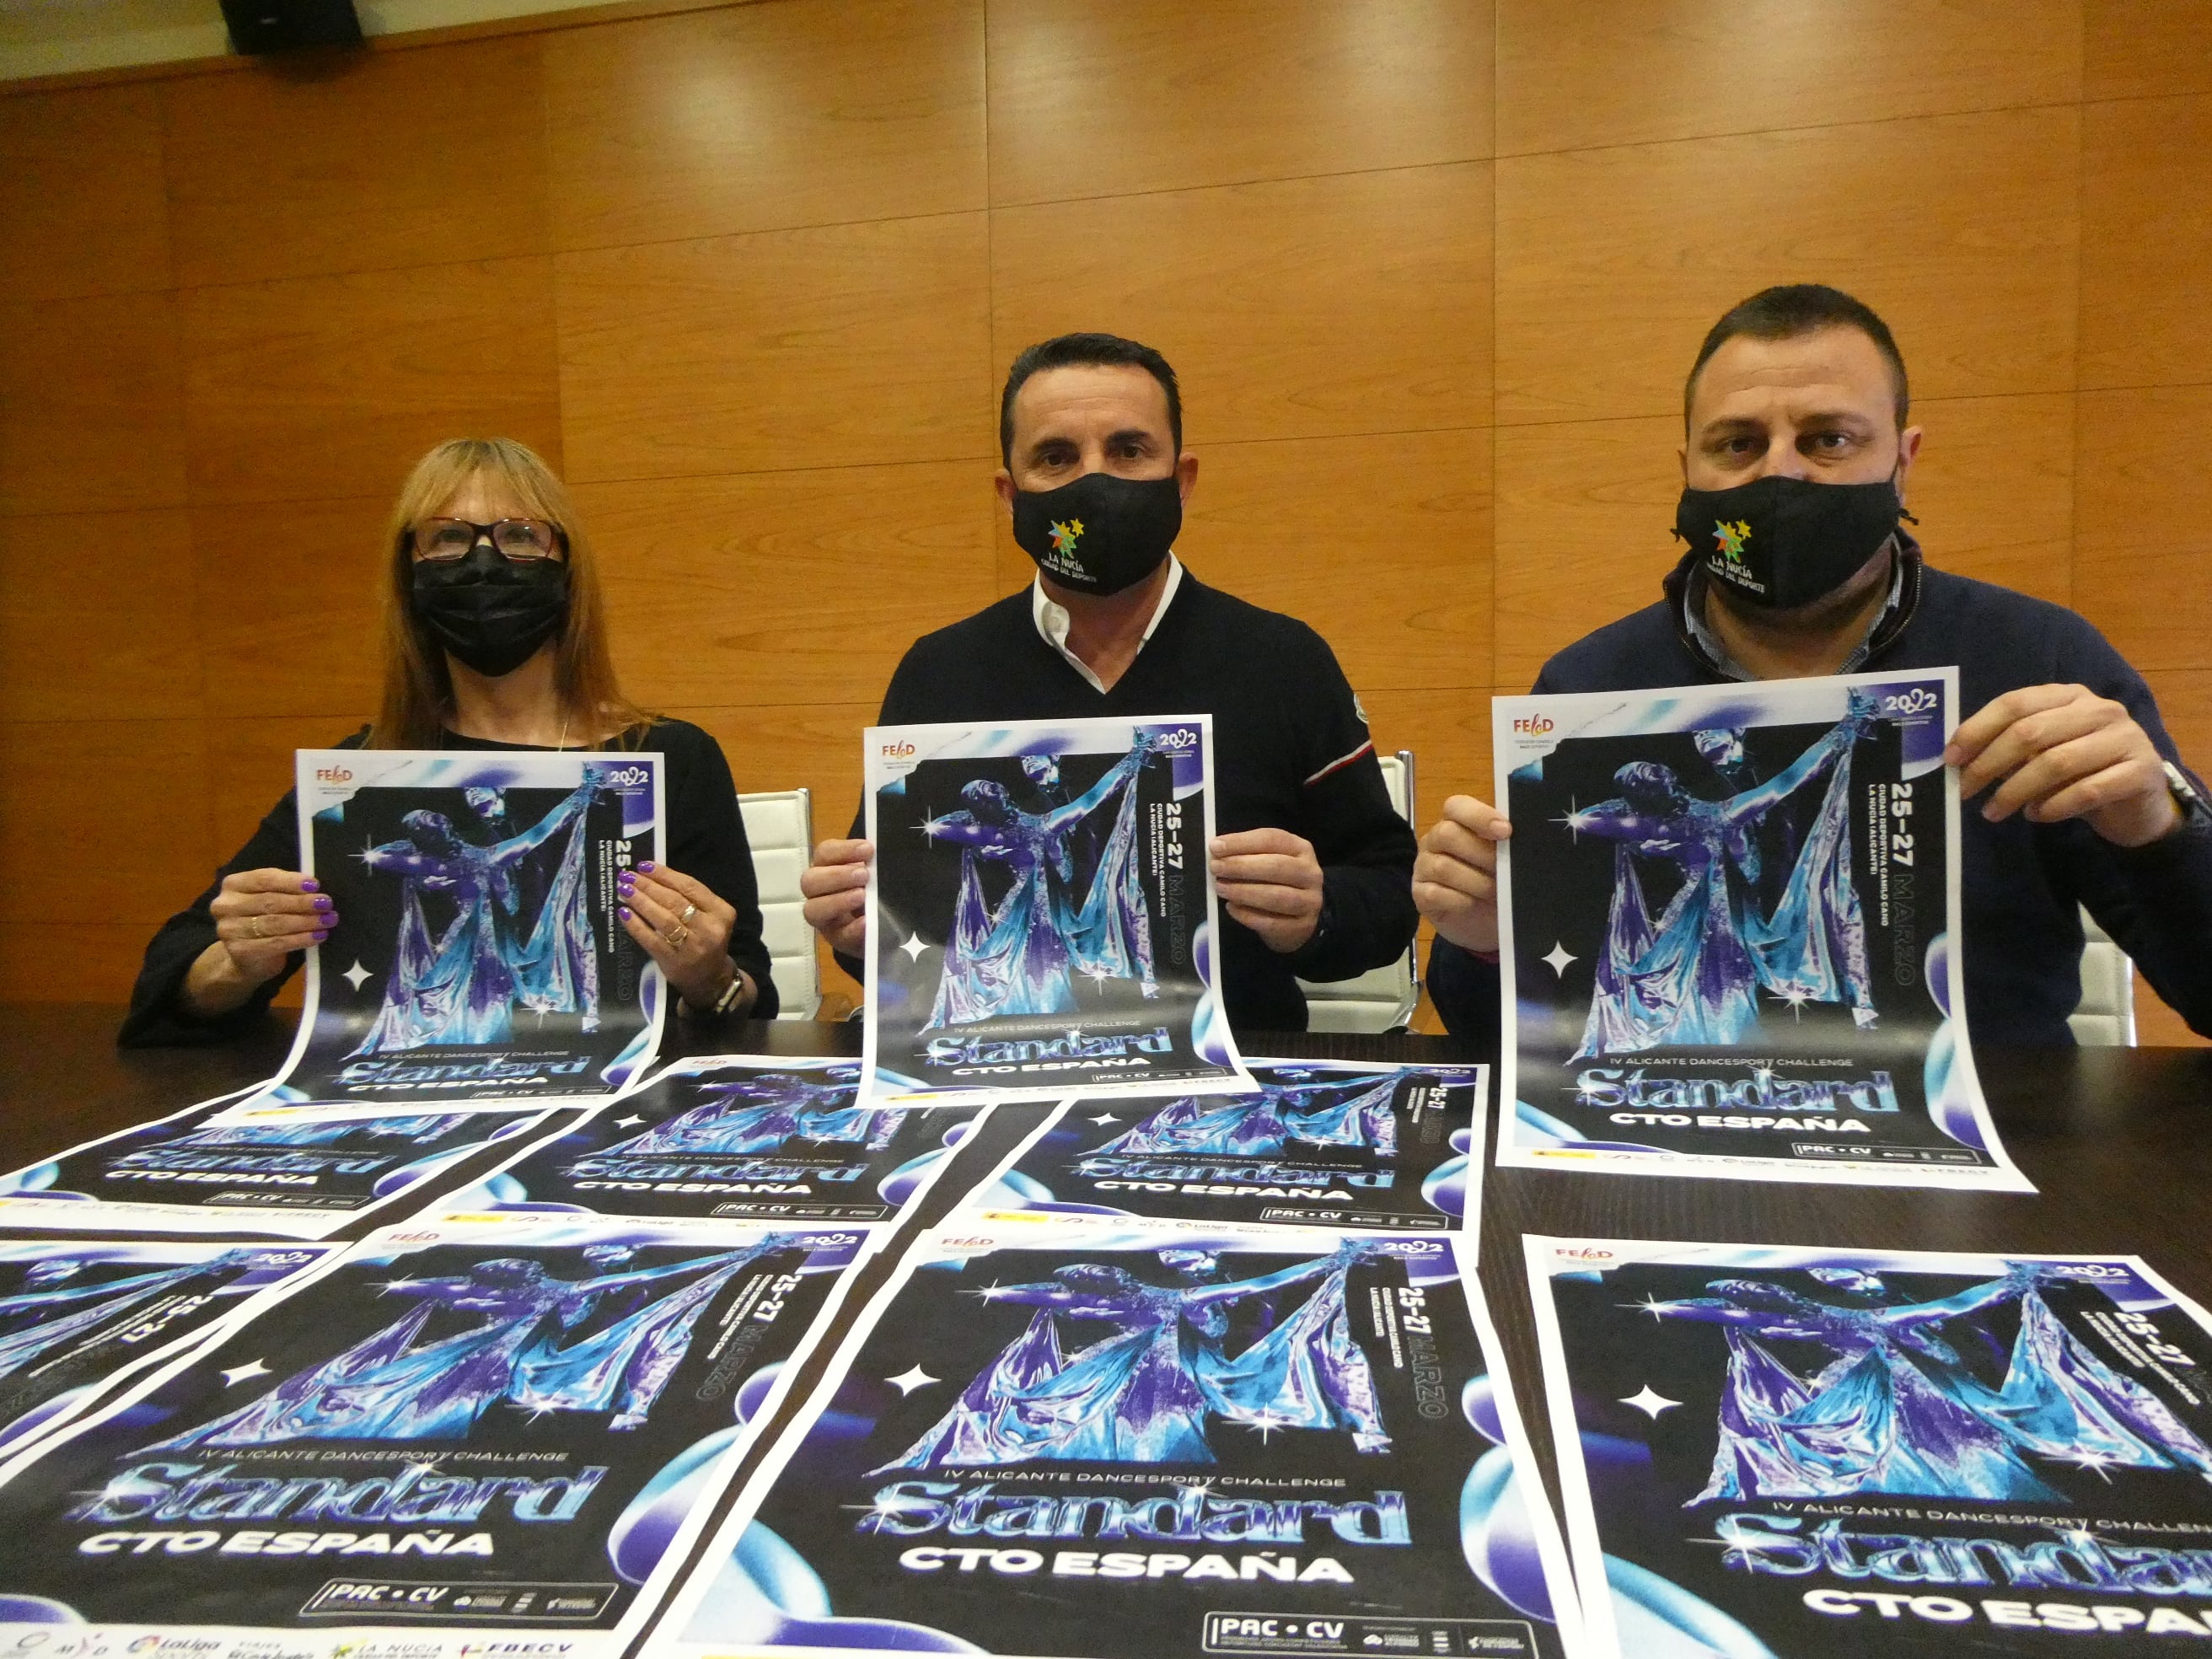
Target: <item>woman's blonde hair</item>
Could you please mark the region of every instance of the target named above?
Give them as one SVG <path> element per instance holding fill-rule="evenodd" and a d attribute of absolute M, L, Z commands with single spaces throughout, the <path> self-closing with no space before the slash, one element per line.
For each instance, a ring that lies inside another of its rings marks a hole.
<path fill-rule="evenodd" d="M 529 515 L 551 521 L 562 531 L 568 574 L 568 611 L 556 642 L 555 684 L 564 721 L 574 726 L 578 743 L 593 745 L 643 726 L 649 717 L 622 694 L 611 665 L 595 560 L 566 488 L 540 456 L 511 438 L 459 439 L 438 445 L 416 464 L 398 494 L 386 536 L 386 577 L 382 588 L 384 666 L 381 705 L 368 739 L 370 748 L 434 748 L 453 708 L 452 684 L 443 648 L 413 613 L 410 532 L 422 519 L 434 514 L 469 483 L 481 477 L 505 487 Z"/>

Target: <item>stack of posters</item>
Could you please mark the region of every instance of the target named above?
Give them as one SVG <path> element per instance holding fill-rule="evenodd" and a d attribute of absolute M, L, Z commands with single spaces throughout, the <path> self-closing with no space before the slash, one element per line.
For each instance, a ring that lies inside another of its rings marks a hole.
<path fill-rule="evenodd" d="M 958 1218 L 913 1249 L 830 1362 L 824 1381 L 758 1468 L 644 1650 L 654 1659 L 916 1650 L 1073 1659 L 1170 1659 L 1170 1656 L 1563 1655 L 1571 1650 L 1575 1618 L 1563 1551 L 1539 1488 L 1460 1237 L 989 1215 Z"/>
<path fill-rule="evenodd" d="M 28 1650 L 65 1624 L 88 1652 L 177 1650 L 214 1659 L 526 1654 L 614 1657 L 641 1632 L 748 1440 L 774 1412 L 805 1342 L 842 1294 L 865 1230 L 516 1216 L 419 1223 L 376 1234 L 255 1303 L 252 1313 L 0 1467 L 0 1640 Z"/>
<path fill-rule="evenodd" d="M 1525 1242 L 1575 1560 L 1593 1652 L 1602 1656 L 1937 1654 L 2166 1650 L 2154 1638 L 2212 1638 L 2212 1322 L 2136 1257 L 1968 1254 L 1529 1237 Z"/>
<path fill-rule="evenodd" d="M 951 1157 L 990 1109 L 974 1106 L 885 1108 L 857 1103 L 860 1066 L 850 1060 L 725 1055 L 688 1058 L 663 1067 L 635 1092 L 593 1110 L 566 1132 L 527 1148 L 452 1201 L 453 1206 L 608 1214 L 860 1224 L 889 1221 L 929 1189 Z"/>
<path fill-rule="evenodd" d="M 2032 1192 L 1998 1142 L 1973 1067 L 1957 965 L 1960 895 L 1957 775 L 1941 759 L 1958 717 L 1955 669 L 1668 690 L 1493 700 L 1497 796 L 1514 827 L 1499 858 L 1499 913 L 1504 1005 L 1498 1163 L 1507 1166 Z"/>
<path fill-rule="evenodd" d="M 1083 1097 L 1060 1105 L 1011 1155 L 972 1204 L 978 1208 L 1054 1214 L 1330 1226 L 1372 1231 L 1475 1231 L 1487 1068 L 1254 1059 L 1249 1065 L 1258 1088 L 1244 1094 L 1181 1096 L 1162 1102 Z"/>
<path fill-rule="evenodd" d="M 1214 957 L 1218 933 L 1206 852 L 1214 830 L 1210 716 L 1139 721 L 1092 720 L 995 726 L 934 725 L 869 728 L 864 750 L 866 832 L 876 850 L 869 874 L 864 1097 L 872 1103 L 968 1098 L 1056 1100 L 1070 1095 L 1224 1091 L 1251 1087 L 1219 1004 Z"/>

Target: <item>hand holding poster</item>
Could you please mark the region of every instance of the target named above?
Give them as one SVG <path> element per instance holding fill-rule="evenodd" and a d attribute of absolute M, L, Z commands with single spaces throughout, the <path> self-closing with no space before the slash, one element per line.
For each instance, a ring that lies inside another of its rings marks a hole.
<path fill-rule="evenodd" d="M 1506 1041 L 1501 1069 L 1501 1165 L 2032 1192 L 1998 1142 L 1972 1065 L 1960 976 L 1957 778 L 1941 759 L 1956 719 L 1956 671 L 1943 669 L 1620 693 L 1493 700 L 1498 796 L 1515 829 L 1500 850 L 1498 900 Z"/>
<path fill-rule="evenodd" d="M 1486 1069 L 1326 1061 L 1251 1060 L 1256 1093 L 1178 1097 L 1159 1103 L 1082 1097 L 1059 1107 L 965 1206 L 1079 1217 L 1127 1217 L 1330 1226 L 1376 1231 L 1477 1230 Z"/>
<path fill-rule="evenodd" d="M 204 1659 L 340 1658 L 380 1631 L 423 1659 L 553 1650 L 501 1644 L 552 1641 L 569 1659 L 612 1659 L 641 1628 L 751 1432 L 776 1408 L 787 1369 L 869 1239 L 864 1229 L 772 1230 L 726 1224 L 617 1223 L 516 1217 L 428 1222 L 375 1235 L 257 1305 L 254 1316 L 0 1468 L 0 1643 L 63 1622 L 107 1651 L 187 1640 Z"/>
<path fill-rule="evenodd" d="M 662 1011 L 660 971 L 621 926 L 617 879 L 625 868 L 656 858 L 663 820 L 661 757 L 654 753 L 299 750 L 296 784 L 303 860 L 343 920 L 331 939 L 308 952 L 307 1005 L 275 1099 L 417 1105 L 488 1097 L 565 1104 L 605 1097 L 630 1079 L 657 1042 Z"/>
<path fill-rule="evenodd" d="M 968 1106 L 893 1108 L 856 1104 L 860 1067 L 849 1060 L 723 1055 L 691 1057 L 662 1068 L 639 1090 L 595 1111 L 564 1133 L 526 1149 L 448 1206 L 638 1216 L 683 1216 L 854 1224 L 889 1220 L 927 1191 L 950 1157 L 989 1109 Z"/>
<path fill-rule="evenodd" d="M 1210 715 L 1135 721 L 1109 720 L 869 728 L 865 750 L 866 830 L 876 853 L 870 868 L 864 1100 L 909 1103 L 959 1097 L 1048 1100 L 1079 1090 L 1086 1094 L 1220 1091 L 1249 1086 L 1218 1000 L 1208 848 L 1213 828 Z"/>
<path fill-rule="evenodd" d="M 1904 1656 L 2168 1651 L 2172 1636 L 2212 1638 L 2212 1324 L 2136 1257 L 1968 1254 L 1528 1237 L 1525 1243 L 1572 1547 L 1593 1650 L 1608 1659 L 1689 1651 L 1807 1659 L 1878 1651 Z"/>
<path fill-rule="evenodd" d="M 759 1468 L 645 1650 L 653 1659 L 922 1650 L 1069 1659 L 1198 1659 L 1203 1655 L 1354 1659 L 1380 1651 L 1529 1659 L 1572 1651 L 1553 1616 L 1574 1617 L 1564 1560 L 1460 1239 L 1133 1222 L 1100 1224 L 992 1215 L 926 1236 L 834 1357 L 823 1385 Z"/>

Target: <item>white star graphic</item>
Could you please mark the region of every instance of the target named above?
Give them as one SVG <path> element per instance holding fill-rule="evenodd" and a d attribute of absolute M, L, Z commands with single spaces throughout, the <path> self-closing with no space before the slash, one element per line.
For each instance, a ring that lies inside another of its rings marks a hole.
<path fill-rule="evenodd" d="M 1659 1394 L 1647 1383 L 1637 1395 L 1624 1398 L 1619 1402 L 1638 1408 L 1655 1420 L 1665 1410 L 1679 1406 L 1681 1402 L 1671 1400 Z"/>
<path fill-rule="evenodd" d="M 1563 942 L 1555 943 L 1553 951 L 1540 959 L 1554 968 L 1555 975 L 1563 975 L 1565 968 L 1571 963 L 1580 958 L 1565 951 Z"/>
<path fill-rule="evenodd" d="M 641 1115 L 632 1115 L 621 1120 L 616 1121 L 612 1127 L 630 1127 L 642 1123 L 646 1121 Z"/>
<path fill-rule="evenodd" d="M 1103 1113 L 1091 1118 L 1089 1121 L 1102 1127 L 1108 1126 L 1121 1121 L 1116 1115 L 1109 1113 Z"/>
<path fill-rule="evenodd" d="M 1570 829 L 1571 839 L 1578 842 L 1579 830 L 1589 822 L 1589 813 L 1577 806 L 1571 795 L 1570 809 L 1567 812 L 1553 818 L 1553 822 L 1559 823 Z"/>
<path fill-rule="evenodd" d="M 908 1395 L 918 1389 L 942 1380 L 927 1373 L 917 1364 L 902 1373 L 887 1377 L 885 1381 L 899 1389 L 902 1396 Z"/>
<path fill-rule="evenodd" d="M 917 934 L 913 934 L 896 948 L 916 961 L 927 948 Z"/>
<path fill-rule="evenodd" d="M 340 976 L 346 980 L 357 994 L 364 982 L 374 975 L 357 959 L 352 967 Z"/>
<path fill-rule="evenodd" d="M 1623 1307 L 1634 1309 L 1650 1313 L 1656 1323 L 1664 1318 L 1664 1310 L 1671 1305 L 1659 1299 L 1654 1295 L 1648 1294 L 1640 1304 L 1620 1304 Z"/>
<path fill-rule="evenodd" d="M 2080 1468 L 2097 1474 L 2109 1485 L 2112 1480 L 2106 1469 L 2118 1461 L 2105 1453 L 2090 1448 L 2081 1448 L 2071 1452 L 2057 1455 L 2064 1461 L 2071 1462 Z"/>
<path fill-rule="evenodd" d="M 1084 967 L 1080 970 L 1093 981 L 1094 984 L 1102 985 L 1112 976 L 1103 963 L 1093 963 Z"/>
<path fill-rule="evenodd" d="M 220 1372 L 227 1387 L 234 1386 L 237 1382 L 256 1376 L 271 1374 L 260 1358 L 245 1364 Z"/>
<path fill-rule="evenodd" d="M 1245 1421 L 1257 1430 L 1263 1444 L 1267 1444 L 1269 1432 L 1286 1427 L 1291 1420 L 1263 1409 Z"/>

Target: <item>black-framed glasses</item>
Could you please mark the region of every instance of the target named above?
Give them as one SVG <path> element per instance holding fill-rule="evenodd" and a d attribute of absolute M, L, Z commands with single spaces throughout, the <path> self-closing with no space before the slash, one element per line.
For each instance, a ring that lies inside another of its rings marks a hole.
<path fill-rule="evenodd" d="M 410 532 L 409 544 L 416 559 L 434 562 L 452 562 L 465 558 L 480 540 L 489 539 L 496 551 L 507 559 L 519 562 L 550 558 L 561 550 L 562 540 L 559 528 L 550 521 L 529 518 L 508 518 L 484 525 L 448 517 L 432 517 L 423 520 Z"/>

